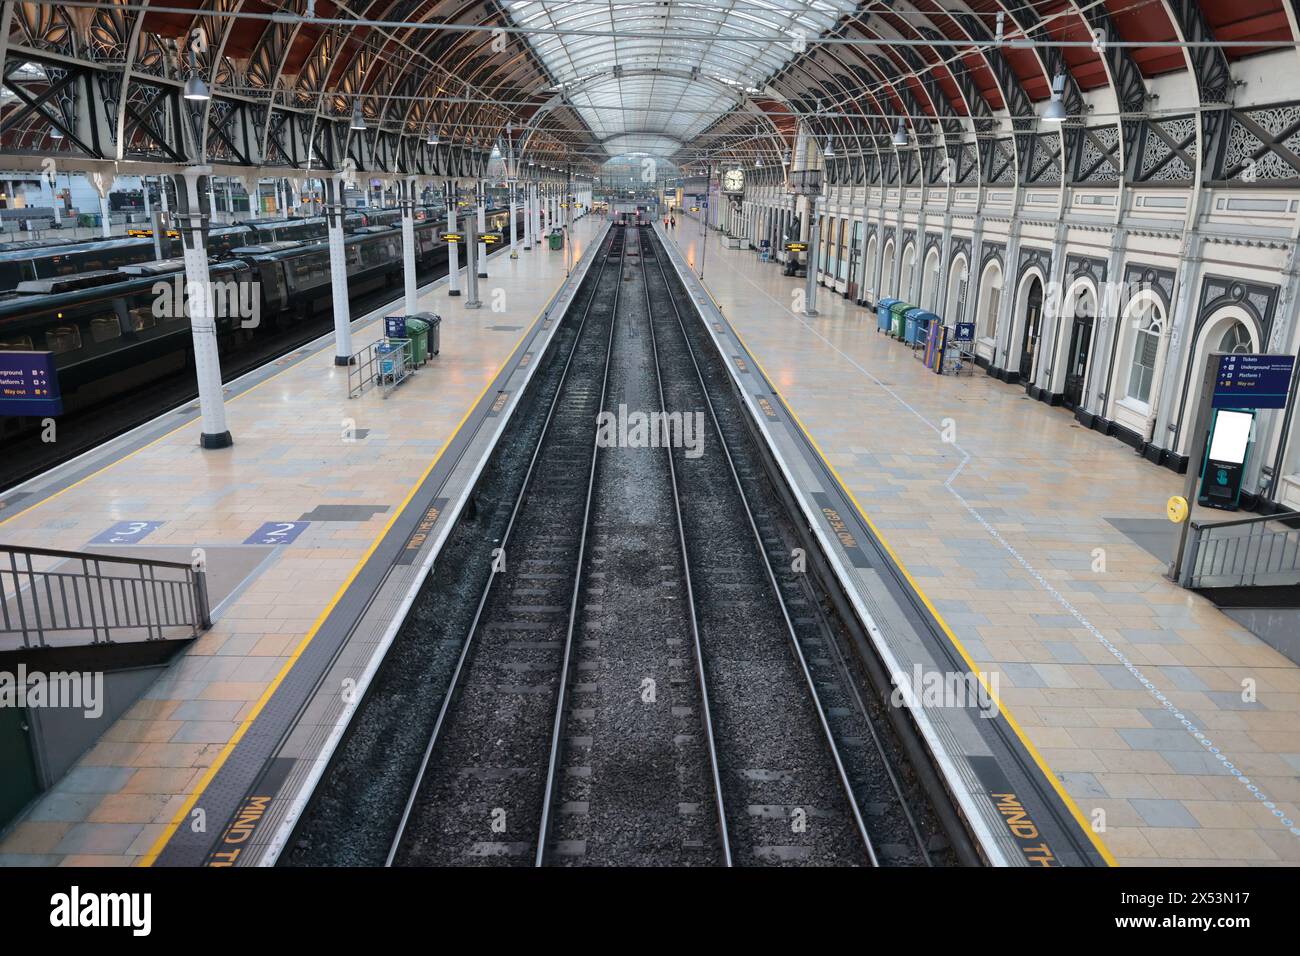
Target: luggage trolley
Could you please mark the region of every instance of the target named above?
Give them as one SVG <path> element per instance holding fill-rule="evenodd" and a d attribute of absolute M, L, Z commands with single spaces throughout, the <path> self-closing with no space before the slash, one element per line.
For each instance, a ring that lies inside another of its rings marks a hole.
<path fill-rule="evenodd" d="M 943 372 L 953 374 L 959 374 L 964 370 L 973 374 L 975 366 L 975 323 L 957 323 L 952 336 L 945 351 Z"/>

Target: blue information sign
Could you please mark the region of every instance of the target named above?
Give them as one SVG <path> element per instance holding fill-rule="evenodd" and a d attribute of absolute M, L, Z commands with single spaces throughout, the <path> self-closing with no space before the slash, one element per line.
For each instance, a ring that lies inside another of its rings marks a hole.
<path fill-rule="evenodd" d="M 0 351 L 0 414 L 11 416 L 60 416 L 63 411 L 53 353 L 46 351 Z"/>
<path fill-rule="evenodd" d="M 286 521 L 282 522 L 266 522 L 244 541 L 244 544 L 257 545 L 279 545 L 292 543 L 310 523 L 309 521 Z"/>
<path fill-rule="evenodd" d="M 406 323 L 406 317 L 402 315 L 400 316 L 391 316 L 385 317 L 385 335 L 389 338 L 403 339 L 407 338 Z"/>
<path fill-rule="evenodd" d="M 1258 354 L 1230 354 L 1220 356 L 1211 407 L 1241 409 L 1282 408 L 1286 406 L 1295 360 L 1294 356 Z"/>
<path fill-rule="evenodd" d="M 955 341 L 962 342 L 972 342 L 974 339 L 975 323 L 968 323 L 962 322 L 956 324 L 955 335 Z"/>

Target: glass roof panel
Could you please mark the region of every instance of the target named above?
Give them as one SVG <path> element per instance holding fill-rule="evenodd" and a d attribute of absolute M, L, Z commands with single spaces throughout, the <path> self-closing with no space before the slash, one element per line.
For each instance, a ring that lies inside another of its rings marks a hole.
<path fill-rule="evenodd" d="M 812 42 L 858 5 L 854 0 L 666 0 L 652 5 L 645 0 L 506 0 L 505 7 L 516 25 L 539 32 L 527 36 L 532 47 L 588 127 L 609 152 L 673 152 L 697 136 L 796 55 L 796 37 Z"/>

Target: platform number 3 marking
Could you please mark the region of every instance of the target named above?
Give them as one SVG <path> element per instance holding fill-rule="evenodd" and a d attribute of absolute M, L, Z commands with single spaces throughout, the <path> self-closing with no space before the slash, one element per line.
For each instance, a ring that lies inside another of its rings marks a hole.
<path fill-rule="evenodd" d="M 120 521 L 93 539 L 90 544 L 137 544 L 164 522 L 158 521 Z"/>

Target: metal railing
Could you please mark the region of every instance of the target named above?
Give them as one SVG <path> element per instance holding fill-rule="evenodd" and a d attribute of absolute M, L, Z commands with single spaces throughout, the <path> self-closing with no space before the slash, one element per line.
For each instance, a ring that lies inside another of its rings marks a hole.
<path fill-rule="evenodd" d="M 415 366 L 412 339 L 382 339 L 367 346 L 352 357 L 348 367 L 349 399 L 358 397 L 369 387 L 378 385 L 385 397 L 411 374 Z"/>
<path fill-rule="evenodd" d="M 1182 584 L 1188 588 L 1300 585 L 1300 526 L 1300 512 L 1288 512 L 1215 523 L 1192 522 Z"/>
<path fill-rule="evenodd" d="M 2 638 L 20 635 L 23 648 L 50 646 L 48 638 L 57 635 L 59 644 L 108 643 L 124 639 L 158 640 L 181 636 L 186 628 L 193 637 L 211 625 L 205 572 L 188 564 L 108 555 L 0 545 L 0 589 L 3 593 L 0 649 L 10 649 Z"/>

